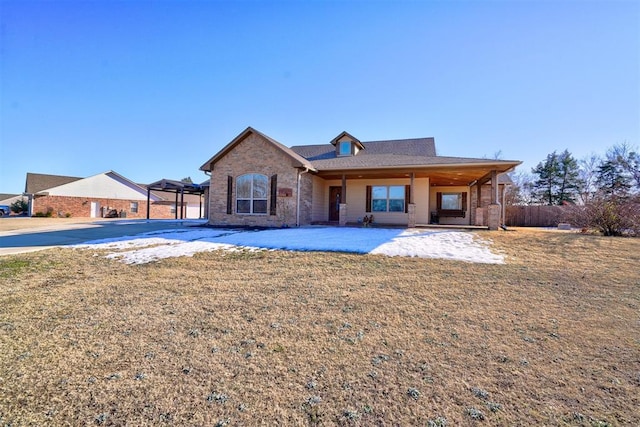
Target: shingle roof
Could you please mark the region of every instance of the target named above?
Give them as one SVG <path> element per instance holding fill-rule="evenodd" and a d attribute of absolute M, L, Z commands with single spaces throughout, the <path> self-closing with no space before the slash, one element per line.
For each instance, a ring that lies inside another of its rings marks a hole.
<path fill-rule="evenodd" d="M 17 196 L 21 196 L 18 194 L 14 194 L 0 193 L 0 201 L 3 200 L 9 199 Z"/>
<path fill-rule="evenodd" d="M 405 156 L 415 156 L 432 157 L 436 156 L 435 145 L 434 138 L 422 138 L 395 140 L 387 140 L 363 142 L 364 150 L 360 151 L 357 156 L 351 157 L 336 157 L 335 147 L 331 144 L 300 146 L 291 147 L 290 149 L 313 163 L 317 168 L 316 161 L 321 160 L 359 158 L 368 158 L 372 160 L 369 156 L 375 155 L 379 161 L 384 160 L 379 156 L 386 155 L 391 155 L 395 153 L 401 153 Z"/>
<path fill-rule="evenodd" d="M 310 161 L 317 170 L 334 170 L 360 168 L 373 168 L 411 166 L 468 165 L 491 163 L 501 163 L 499 161 L 475 158 L 436 156 L 434 138 L 418 138 L 416 139 L 390 140 L 361 142 L 365 148 L 354 156 L 337 156 L 334 145 L 328 144 L 291 147 L 291 150 Z"/>
<path fill-rule="evenodd" d="M 200 170 L 207 171 L 211 171 L 211 165 L 224 156 L 239 143 L 252 133 L 260 136 L 266 140 L 302 166 L 313 170 L 312 164 L 305 158 L 289 148 L 272 138 L 258 131 L 251 127 L 248 127 L 215 155 L 199 168 Z"/>
<path fill-rule="evenodd" d="M 25 193 L 33 194 L 55 187 L 82 179 L 83 178 L 75 177 L 43 174 L 27 173 L 25 188 Z"/>

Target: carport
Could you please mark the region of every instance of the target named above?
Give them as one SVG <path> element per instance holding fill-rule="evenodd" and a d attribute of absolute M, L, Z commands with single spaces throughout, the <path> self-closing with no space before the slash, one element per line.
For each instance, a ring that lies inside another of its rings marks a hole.
<path fill-rule="evenodd" d="M 205 188 L 198 184 L 166 179 L 161 180 L 147 185 L 147 219 L 150 219 L 150 203 L 151 191 L 160 191 L 172 193 L 175 193 L 175 203 L 176 207 L 175 214 L 175 219 L 178 219 L 178 206 L 180 206 L 180 219 L 184 219 L 184 194 L 193 194 L 201 196 L 206 192 Z M 200 197 L 200 208 L 199 212 L 202 212 L 202 197 Z"/>

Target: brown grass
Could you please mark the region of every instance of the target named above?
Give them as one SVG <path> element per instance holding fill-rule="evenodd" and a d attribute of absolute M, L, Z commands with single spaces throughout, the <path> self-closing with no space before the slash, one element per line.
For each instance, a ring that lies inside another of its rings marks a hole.
<path fill-rule="evenodd" d="M 111 261 L 90 250 L 59 249 L 0 258 L 0 424 L 23 425 L 341 425 L 439 425 L 474 425 L 482 413 L 485 425 L 640 425 L 640 240 L 520 230 L 479 234 L 508 256 L 506 265 L 483 265 L 449 261 L 324 253 L 262 252 L 211 252 L 134 267 Z"/>

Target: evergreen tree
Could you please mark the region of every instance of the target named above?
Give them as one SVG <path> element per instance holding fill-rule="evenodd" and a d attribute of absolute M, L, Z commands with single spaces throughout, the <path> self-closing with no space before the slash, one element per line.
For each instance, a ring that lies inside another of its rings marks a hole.
<path fill-rule="evenodd" d="M 571 155 L 568 150 L 566 150 L 558 155 L 555 151 L 548 155 L 545 162 L 540 162 L 531 172 L 538 177 L 533 183 L 533 195 L 539 202 L 550 205 L 561 204 L 565 202 L 574 202 L 579 193 L 580 183 L 578 163 Z"/>
<path fill-rule="evenodd" d="M 616 159 L 608 159 L 603 161 L 598 168 L 596 181 L 601 194 L 608 197 L 624 197 L 628 194 L 631 187 L 629 176 L 625 172 L 623 164 Z"/>

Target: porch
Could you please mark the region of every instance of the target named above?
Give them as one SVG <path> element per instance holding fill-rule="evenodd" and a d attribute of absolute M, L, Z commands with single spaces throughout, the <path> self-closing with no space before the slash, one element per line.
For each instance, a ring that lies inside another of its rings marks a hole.
<path fill-rule="evenodd" d="M 441 168 L 417 168 L 413 170 L 375 171 L 345 171 L 340 174 L 321 172 L 314 177 L 313 193 L 314 209 L 311 223 L 347 226 L 358 226 L 364 218 L 374 216 L 374 224 L 384 226 L 478 229 L 498 229 L 504 222 L 503 209 L 500 202 L 504 195 L 504 185 L 499 182 L 500 169 L 473 168 L 449 170 Z"/>

